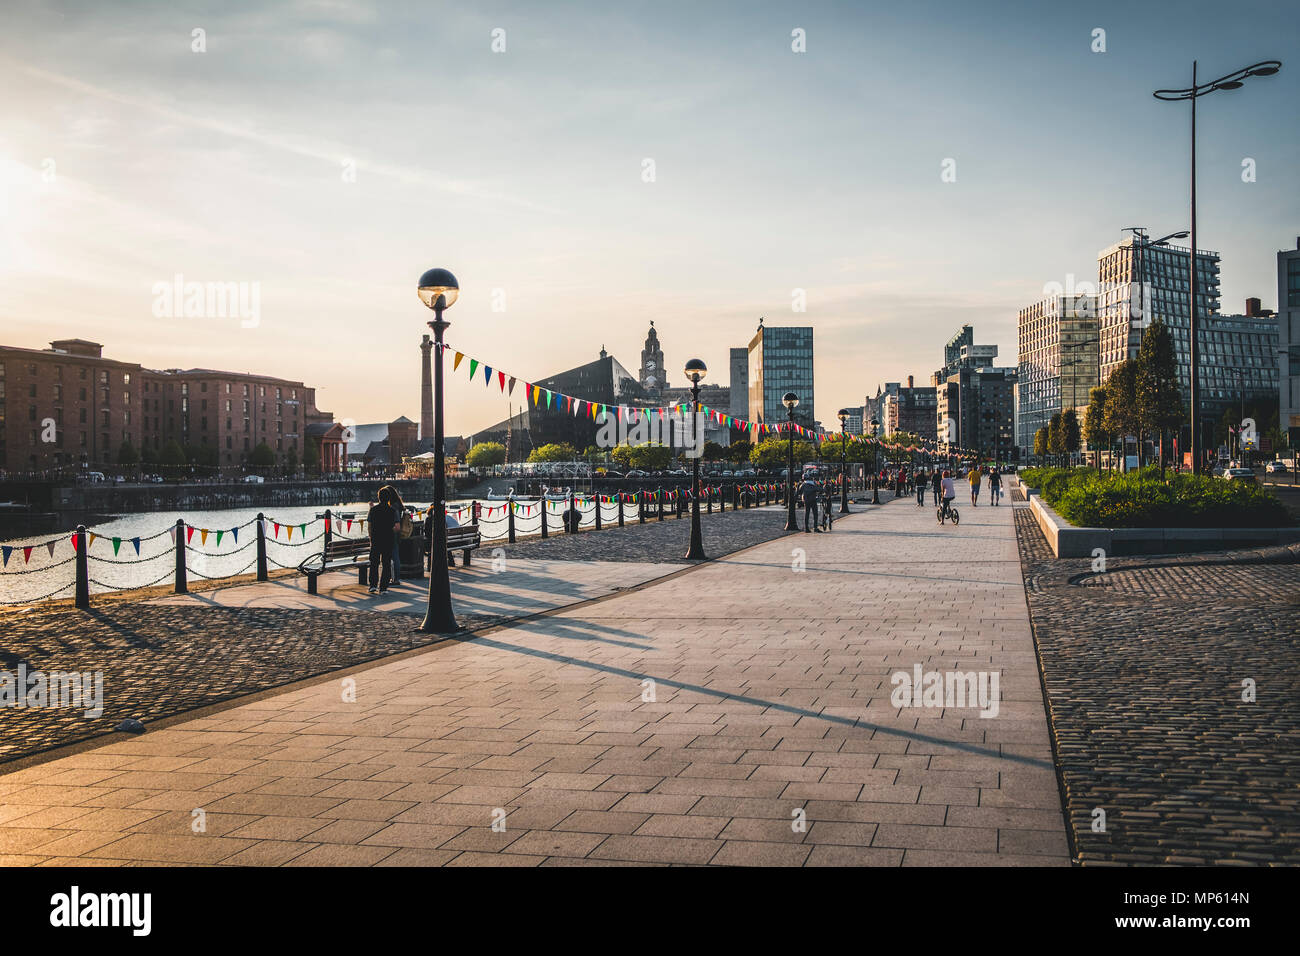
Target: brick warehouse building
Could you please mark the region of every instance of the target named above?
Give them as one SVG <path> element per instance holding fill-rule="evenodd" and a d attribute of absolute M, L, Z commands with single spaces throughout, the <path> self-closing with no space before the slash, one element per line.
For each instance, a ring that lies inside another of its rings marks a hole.
<path fill-rule="evenodd" d="M 125 440 L 143 456 L 147 450 L 154 458 L 171 439 L 183 448 L 210 449 L 219 467 L 234 469 L 245 462 L 253 449 L 264 440 L 282 464 L 293 448 L 302 461 L 308 425 L 332 422 L 332 415 L 315 408 L 315 390 L 297 382 L 261 375 L 203 369 L 150 370 L 137 364 L 105 358 L 100 344 L 80 339 L 62 339 L 45 350 L 0 346 L 0 466 L 9 474 L 114 463 Z M 53 442 L 47 440 L 53 421 Z"/>

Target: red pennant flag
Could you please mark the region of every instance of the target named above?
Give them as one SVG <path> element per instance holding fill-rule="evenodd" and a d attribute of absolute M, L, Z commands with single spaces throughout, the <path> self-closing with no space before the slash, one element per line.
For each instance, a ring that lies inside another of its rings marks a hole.
<path fill-rule="evenodd" d="M 34 547 L 28 546 L 23 548 L 24 557 L 24 561 L 25 565 L 29 560 Z"/>
<path fill-rule="evenodd" d="M 186 526 L 187 533 L 186 535 L 186 539 L 187 545 L 192 538 L 195 528 L 192 526 Z"/>
<path fill-rule="evenodd" d="M 505 385 L 506 377 L 504 372 L 498 371 L 498 377 L 500 389 L 503 393 L 505 389 Z"/>

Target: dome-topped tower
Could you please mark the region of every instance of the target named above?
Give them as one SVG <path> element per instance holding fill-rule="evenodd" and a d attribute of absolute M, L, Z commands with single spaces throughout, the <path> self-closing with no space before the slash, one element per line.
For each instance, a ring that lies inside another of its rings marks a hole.
<path fill-rule="evenodd" d="M 641 355 L 641 364 L 639 377 L 640 383 L 647 391 L 656 392 L 668 387 L 663 354 L 652 319 Z"/>

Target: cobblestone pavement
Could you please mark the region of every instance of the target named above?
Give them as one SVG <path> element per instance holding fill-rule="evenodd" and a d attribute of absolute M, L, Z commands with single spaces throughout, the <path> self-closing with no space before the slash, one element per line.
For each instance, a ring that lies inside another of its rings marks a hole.
<path fill-rule="evenodd" d="M 1106 573 L 1091 576 L 1091 559 L 1055 560 L 1027 508 L 1017 507 L 1016 524 L 1029 607 L 1042 668 L 1067 813 L 1077 854 L 1082 863 L 1243 864 L 1300 864 L 1300 609 L 1296 604 L 1297 565 L 1294 550 L 1108 559 Z M 1243 681 L 1254 681 L 1257 700 L 1243 702 Z M 1093 831 L 1094 811 L 1105 812 L 1105 832 Z"/>
<path fill-rule="evenodd" d="M 662 521 L 651 518 L 642 526 L 631 516 L 621 529 L 608 524 L 600 532 L 585 530 L 575 535 L 557 535 L 544 540 L 537 538 L 511 545 L 493 542 L 491 548 L 503 547 L 507 556 L 577 561 L 628 562 L 650 562 L 692 565 L 683 557 L 689 545 L 690 521 L 689 511 L 680 519 L 667 513 Z M 722 513 L 701 514 L 701 531 L 706 554 L 710 557 L 718 557 L 783 535 L 787 512 L 782 506 L 766 506 Z M 799 508 L 798 519 L 802 526 L 803 514 Z"/>
<path fill-rule="evenodd" d="M 426 645 L 441 639 L 415 630 L 427 604 L 427 581 L 410 580 L 384 595 L 369 595 L 353 574 L 340 572 L 320 577 L 320 595 L 308 595 L 302 577 L 292 577 L 132 602 L 123 597 L 80 612 L 67 605 L 35 605 L 0 615 L 6 641 L 0 651 L 0 669 L 14 674 L 22 663 L 29 672 L 73 671 L 104 674 L 104 713 L 98 717 L 86 718 L 81 708 L 0 708 L 0 763 L 111 732 L 124 717 L 150 721 Z M 471 630 L 604 595 L 672 571 L 660 565 L 620 563 L 593 581 L 571 562 L 513 559 L 497 570 L 484 560 L 450 573 L 458 624 Z"/>
<path fill-rule="evenodd" d="M 1009 507 L 964 509 L 960 528 L 936 526 L 932 510 L 900 499 L 837 522 L 833 533 L 781 538 L 613 596 L 473 635 L 359 671 L 355 699 L 342 699 L 336 681 L 321 681 L 0 777 L 0 864 L 445 865 L 699 864 L 726 865 L 1068 865 L 1067 843 Z M 1000 675 L 996 716 L 985 717 L 975 701 L 901 706 L 893 700 L 896 676 L 918 667 L 932 674 L 958 669 Z M 192 832 L 195 808 L 205 809 L 206 833 Z M 592 578 L 614 572 L 614 564 L 594 564 Z"/>

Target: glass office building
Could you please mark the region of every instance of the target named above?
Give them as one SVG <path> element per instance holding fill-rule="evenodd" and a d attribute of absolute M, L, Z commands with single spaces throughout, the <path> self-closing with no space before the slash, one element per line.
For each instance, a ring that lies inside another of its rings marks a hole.
<path fill-rule="evenodd" d="M 1085 420 L 1091 389 L 1099 384 L 1099 328 L 1096 296 L 1085 294 L 1048 297 L 1020 310 L 1018 320 L 1018 381 L 1016 415 L 1016 443 L 1022 454 L 1032 454 L 1035 432 L 1048 426 L 1053 415 L 1068 408 L 1077 408 L 1081 426 Z"/>
<path fill-rule="evenodd" d="M 810 429 L 816 420 L 814 410 L 813 327 L 766 327 L 761 324 L 749 345 L 749 420 L 772 424 L 787 421 L 787 412 L 781 398 L 785 393 L 792 391 L 799 396 L 800 403 L 795 412 L 795 421 Z"/>

